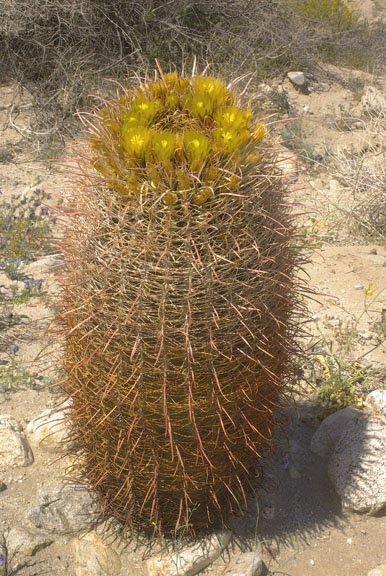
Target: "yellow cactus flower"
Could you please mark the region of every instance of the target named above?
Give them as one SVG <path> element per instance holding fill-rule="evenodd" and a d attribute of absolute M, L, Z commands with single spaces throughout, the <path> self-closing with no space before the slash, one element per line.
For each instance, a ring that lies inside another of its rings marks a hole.
<path fill-rule="evenodd" d="M 214 107 L 214 103 L 210 96 L 204 93 L 199 93 L 201 94 L 190 95 L 186 97 L 184 101 L 184 105 L 189 112 L 194 116 L 202 119 L 206 116 L 212 114 Z"/>
<path fill-rule="evenodd" d="M 175 152 L 176 144 L 176 137 L 174 133 L 164 131 L 153 135 L 152 143 L 155 157 L 159 160 L 162 161 L 170 160 L 173 156 Z"/>
<path fill-rule="evenodd" d="M 226 154 L 231 154 L 247 140 L 249 139 L 250 135 L 247 130 L 237 131 L 230 128 L 216 128 L 213 132 L 213 138 L 215 147 L 218 151 L 228 153 Z"/>
<path fill-rule="evenodd" d="M 231 190 L 235 190 L 239 189 L 241 181 L 241 178 L 238 176 L 234 174 L 229 178 L 228 188 Z"/>
<path fill-rule="evenodd" d="M 214 106 L 220 106 L 224 103 L 229 101 L 232 96 L 228 91 L 225 86 L 221 81 L 216 78 L 212 77 L 194 77 L 193 82 L 194 94 L 208 95 L 210 99 Z"/>
<path fill-rule="evenodd" d="M 134 156 L 138 158 L 144 158 L 147 149 L 151 139 L 151 131 L 143 126 L 138 126 L 130 127 L 124 126 L 122 130 L 122 134 L 123 146 L 125 150 L 129 155 Z"/>
<path fill-rule="evenodd" d="M 210 166 L 206 169 L 204 179 L 205 184 L 210 185 L 211 185 L 215 184 L 217 180 L 219 180 L 221 173 L 219 169 L 213 166 Z"/>
<path fill-rule="evenodd" d="M 175 94 L 168 94 L 165 99 L 165 104 L 168 108 L 173 109 L 174 109 L 178 108 L 179 104 L 179 99 L 177 95 Z"/>
<path fill-rule="evenodd" d="M 241 129 L 247 129 L 248 121 L 251 115 L 249 110 L 243 111 L 238 108 L 234 106 L 228 106 L 218 111 L 215 117 L 216 125 L 223 128 L 230 128 L 234 130 Z"/>
<path fill-rule="evenodd" d="M 209 188 L 205 188 L 201 189 L 195 194 L 193 198 L 193 202 L 194 204 L 199 206 L 205 203 L 213 194 L 212 195 L 212 190 Z"/>
<path fill-rule="evenodd" d="M 179 94 L 186 92 L 190 85 L 190 80 L 187 78 L 179 77 L 177 73 L 169 73 L 164 75 L 163 79 L 166 86 L 169 91 Z"/>
<path fill-rule="evenodd" d="M 123 117 L 123 126 L 127 128 L 134 126 L 140 125 L 144 125 L 143 119 L 139 114 L 134 112 L 131 109 L 130 111 L 125 113 Z"/>
<path fill-rule="evenodd" d="M 180 169 L 178 170 L 177 171 L 177 179 L 178 189 L 181 190 L 189 190 L 191 187 L 191 180 L 189 174 L 185 171 L 181 169 Z"/>
<path fill-rule="evenodd" d="M 149 100 L 143 96 L 139 96 L 133 101 L 132 108 L 132 116 L 138 118 L 138 122 L 144 125 L 149 125 L 156 115 L 162 106 L 160 100 Z"/>
<path fill-rule="evenodd" d="M 171 191 L 167 191 L 163 196 L 162 199 L 163 203 L 168 206 L 176 204 L 178 200 L 178 197 L 176 193 Z"/>
<path fill-rule="evenodd" d="M 192 131 L 188 131 L 184 133 L 183 140 L 184 148 L 188 158 L 191 163 L 199 163 L 208 157 L 210 150 L 210 143 L 207 137 L 200 132 Z"/>
<path fill-rule="evenodd" d="M 253 138 L 256 142 L 257 141 L 261 140 L 266 133 L 266 130 L 263 124 L 262 123 L 258 123 L 255 127 L 254 131 L 253 132 Z"/>

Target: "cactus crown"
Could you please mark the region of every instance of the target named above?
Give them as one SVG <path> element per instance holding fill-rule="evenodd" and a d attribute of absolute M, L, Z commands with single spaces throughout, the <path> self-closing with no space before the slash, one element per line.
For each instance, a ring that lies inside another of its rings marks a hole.
<path fill-rule="evenodd" d="M 105 107 L 100 111 L 99 125 L 95 126 L 90 141 L 94 154 L 93 164 L 103 177 L 106 183 L 123 198 L 134 194 L 147 193 L 158 195 L 165 205 L 174 205 L 190 190 L 189 200 L 196 205 L 203 205 L 214 195 L 216 190 L 233 189 L 238 188 L 239 178 L 228 176 L 240 162 L 240 150 L 261 139 L 265 133 L 263 123 L 251 126 L 252 113 L 249 109 L 244 110 L 238 105 L 236 94 L 227 89 L 222 81 L 213 77 L 201 77 L 185 78 L 173 73 L 163 75 L 161 80 L 141 85 L 130 93 L 125 93 L 114 106 Z"/>

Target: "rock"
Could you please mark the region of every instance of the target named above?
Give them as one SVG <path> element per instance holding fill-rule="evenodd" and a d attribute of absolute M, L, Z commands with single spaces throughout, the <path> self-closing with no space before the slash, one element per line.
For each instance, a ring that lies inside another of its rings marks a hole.
<path fill-rule="evenodd" d="M 247 552 L 245 553 L 240 553 L 236 558 L 232 560 L 229 566 L 223 574 L 223 576 L 259 576 L 263 575 L 264 565 L 259 552 Z"/>
<path fill-rule="evenodd" d="M 0 415 L 0 471 L 4 471 L 11 468 L 31 465 L 34 461 L 32 451 L 24 434 L 23 429 L 19 422 L 12 416 L 8 415 Z"/>
<path fill-rule="evenodd" d="M 1 480 L 0 481 L 0 492 L 5 491 L 7 488 L 7 486 L 5 482 Z"/>
<path fill-rule="evenodd" d="M 231 531 L 221 531 L 205 539 L 201 540 L 195 544 L 170 555 L 163 555 L 149 559 L 147 562 L 147 570 L 148 576 L 193 576 L 214 562 L 231 541 L 232 535 Z"/>
<path fill-rule="evenodd" d="M 49 409 L 47 409 L 36 418 L 29 422 L 26 429 L 29 439 L 33 444 L 49 449 L 57 449 L 59 444 L 65 441 L 67 434 L 67 430 L 65 422 L 68 415 L 64 410 L 56 411 Z"/>
<path fill-rule="evenodd" d="M 12 528 L 9 532 L 6 540 L 7 544 L 7 548 L 10 555 L 20 554 L 26 556 L 34 556 L 39 551 L 48 546 L 53 542 L 53 538 L 40 533 L 35 533 L 31 530 L 26 528 Z"/>
<path fill-rule="evenodd" d="M 384 95 L 378 90 L 375 87 L 369 86 L 365 88 L 365 89 L 361 99 L 362 108 L 365 113 L 372 114 L 380 114 L 385 112 L 386 108 L 386 99 Z"/>
<path fill-rule="evenodd" d="M 88 529 L 96 523 L 96 517 L 97 507 L 94 499 L 89 491 L 83 486 L 62 485 L 58 486 L 40 488 L 37 495 L 38 506 L 29 512 L 29 520 L 37 527 L 58 534 L 69 534 L 75 532 L 80 532 Z"/>
<path fill-rule="evenodd" d="M 71 541 L 70 545 L 75 564 L 74 566 L 75 576 L 119 576 L 121 569 L 121 562 L 118 554 L 99 536 L 94 531 L 79 539 L 75 539 Z"/>
<path fill-rule="evenodd" d="M 328 470 L 330 479 L 340 497 L 344 509 L 362 513 L 376 514 L 386 507 L 386 463 L 385 459 L 386 447 L 386 418 L 372 415 L 363 414 L 362 417 L 355 418 L 346 422 L 343 432 L 335 445 L 335 449 L 329 461 Z"/>
<path fill-rule="evenodd" d="M 367 576 L 386 576 L 386 564 L 383 564 L 369 571 Z"/>
<path fill-rule="evenodd" d="M 386 390 L 378 389 L 368 394 L 365 400 L 365 403 L 375 410 L 386 414 Z"/>
<path fill-rule="evenodd" d="M 347 407 L 332 414 L 323 420 L 323 421 L 313 436 L 311 442 L 311 451 L 316 454 L 323 457 L 329 456 L 333 452 L 335 445 L 340 438 L 349 422 L 354 421 L 362 415 L 360 411 L 352 407 Z"/>
<path fill-rule="evenodd" d="M 287 76 L 293 85 L 304 93 L 308 93 L 308 82 L 306 78 L 304 73 L 300 71 L 293 71 L 287 73 Z"/>

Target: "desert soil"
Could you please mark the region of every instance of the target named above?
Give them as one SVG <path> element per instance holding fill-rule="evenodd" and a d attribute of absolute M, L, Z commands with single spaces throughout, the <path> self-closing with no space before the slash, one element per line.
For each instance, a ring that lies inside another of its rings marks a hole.
<path fill-rule="evenodd" d="M 278 461 L 269 467 L 267 474 L 273 481 L 272 491 L 261 493 L 258 510 L 253 500 L 246 517 L 234 521 L 235 540 L 234 549 L 246 542 L 261 548 L 269 574 L 295 576 L 365 576 L 369 570 L 386 561 L 386 518 L 342 513 L 339 502 L 328 480 L 326 462 L 310 452 L 309 443 L 323 408 L 317 404 L 315 393 L 311 391 L 298 401 L 297 409 L 291 409 L 288 435 L 295 449 L 290 453 L 291 465 L 285 470 Z M 376 297 L 386 285 L 386 247 L 357 230 L 345 212 L 350 203 L 350 193 L 322 163 L 316 168 L 298 161 L 291 152 L 285 150 L 285 169 L 291 173 L 290 197 L 303 205 L 305 227 L 311 221 L 319 246 L 307 268 L 310 284 L 318 294 L 316 300 L 309 301 L 310 335 L 305 345 L 311 355 L 330 346 L 335 353 L 341 353 L 347 343 L 346 358 L 379 368 L 385 367 L 386 347 L 376 328 L 386 301 Z M 362 72 L 323 66 L 310 81 L 310 95 L 299 94 L 286 78 L 278 82 L 278 88 L 286 91 L 290 106 L 300 115 L 304 141 L 318 151 L 328 150 L 334 152 L 345 146 L 361 146 L 369 139 L 365 130 L 341 130 L 341 121 L 345 111 L 361 116 L 358 97 L 341 79 L 359 78 L 362 84 L 385 89 L 385 80 Z M 54 395 L 41 384 L 38 377 L 50 376 L 50 357 L 35 359 L 48 343 L 44 330 L 50 318 L 45 299 L 37 297 L 24 304 L 15 305 L 12 318 L 4 319 L 0 340 L 0 360 L 8 361 L 10 345 L 21 346 L 16 357 L 37 377 L 34 389 L 21 385 L 11 393 L 0 394 L 0 412 L 15 416 L 24 425 L 54 403 Z M 15 85 L 0 86 L 0 134 L 2 145 L 12 153 L 12 159 L 0 165 L 0 186 L 3 199 L 39 185 L 56 196 L 64 188 L 63 178 L 56 166 L 48 161 L 39 160 L 26 131 L 29 120 L 29 95 L 16 90 Z M 37 488 L 62 482 L 65 465 L 54 453 L 34 447 L 34 463 L 28 467 L 7 471 L 0 479 L 8 486 L 0 495 L 0 533 L 14 526 L 28 526 L 27 512 L 34 507 Z M 54 543 L 40 552 L 17 571 L 18 576 L 46 574 L 71 576 L 74 572 L 68 537 L 56 537 Z M 146 574 L 143 557 L 144 549 L 131 543 L 121 555 L 123 575 L 141 576 Z M 46 293 L 56 290 L 48 270 L 56 261 L 52 255 L 29 264 L 26 273 L 43 278 Z M 222 557 L 206 573 L 220 576 L 226 567 L 227 557 Z M 361 9 L 379 15 L 379 4 L 367 0 L 361 3 Z M 0 273 L 0 288 L 6 290 L 10 282 L 5 273 Z M 369 389 L 384 386 L 384 382 L 374 381 Z M 375 290 L 373 296 L 365 295 L 371 287 Z"/>

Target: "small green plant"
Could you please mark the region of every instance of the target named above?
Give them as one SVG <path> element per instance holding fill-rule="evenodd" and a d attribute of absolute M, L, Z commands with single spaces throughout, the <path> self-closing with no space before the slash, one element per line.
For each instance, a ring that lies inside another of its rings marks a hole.
<path fill-rule="evenodd" d="M 314 158 L 313 157 L 313 147 L 303 141 L 303 137 L 301 123 L 300 119 L 294 119 L 293 121 L 284 125 L 281 131 L 282 144 L 287 148 L 296 152 L 297 152 L 299 159 L 305 162 L 312 162 Z"/>
<path fill-rule="evenodd" d="M 11 298 L 4 297 L 0 303 L 0 306 L 5 306 L 21 304 L 28 302 L 31 297 L 38 296 L 42 295 L 42 288 L 43 282 L 41 279 L 37 280 L 33 278 L 29 278 L 24 280 L 24 285 L 20 291 L 20 289 L 17 283 L 11 284 L 10 288 L 11 292 Z"/>
<path fill-rule="evenodd" d="M 18 196 L 13 195 L 10 200 L 0 202 L 0 257 L 3 262 L 2 267 L 5 272 L 9 274 L 11 279 L 18 279 L 21 263 L 31 261 L 48 250 L 50 228 L 55 222 L 55 218 L 51 215 L 50 210 L 44 203 L 51 198 L 42 188 L 35 188 L 27 195 Z"/>
<path fill-rule="evenodd" d="M 0 163 L 7 163 L 11 162 L 13 158 L 13 154 L 6 148 L 1 147 L 0 150 Z"/>
<path fill-rule="evenodd" d="M 347 6 L 343 0 L 297 0 L 297 11 L 303 16 L 309 19 L 328 24 L 332 28 L 342 31 L 351 29 L 358 19 L 358 14 L 355 10 Z"/>
<path fill-rule="evenodd" d="M 374 378 L 378 379 L 381 372 L 379 368 L 361 362 L 362 357 L 355 359 L 348 356 L 354 339 L 357 335 L 359 323 L 364 316 L 368 315 L 373 305 L 382 301 L 383 289 L 376 293 L 372 282 L 369 287 L 365 293 L 365 300 L 363 310 L 353 321 L 346 333 L 342 338 L 343 347 L 338 349 L 328 342 L 325 335 L 317 323 L 317 328 L 325 347 L 325 353 L 313 355 L 312 369 L 314 373 L 319 369 L 320 375 L 317 379 L 318 399 L 322 407 L 330 413 L 351 404 L 362 405 L 366 394 L 373 388 L 372 382 Z M 385 329 L 386 323 L 382 325 L 382 317 L 386 322 L 386 311 L 383 311 L 380 324 L 381 329 Z M 381 341 L 373 349 L 381 345 Z"/>
<path fill-rule="evenodd" d="M 377 374 L 377 370 L 355 361 L 348 361 L 331 352 L 328 356 L 316 355 L 315 358 L 322 367 L 323 375 L 323 379 L 318 394 L 319 402 L 325 409 L 334 411 L 352 404 L 362 405 L 363 401 L 363 389 L 371 377 Z"/>
<path fill-rule="evenodd" d="M 21 280 L 23 276 L 23 263 L 21 258 L 14 257 L 10 257 L 6 258 L 2 261 L 0 265 L 2 270 L 10 280 L 15 280 L 13 281 Z"/>
<path fill-rule="evenodd" d="M 11 347 L 11 350 L 8 363 L 0 366 L 0 392 L 2 393 L 11 392 L 17 390 L 36 387 L 36 376 L 31 373 L 21 362 L 17 357 L 17 354 L 19 350 L 19 346 L 15 344 Z"/>

